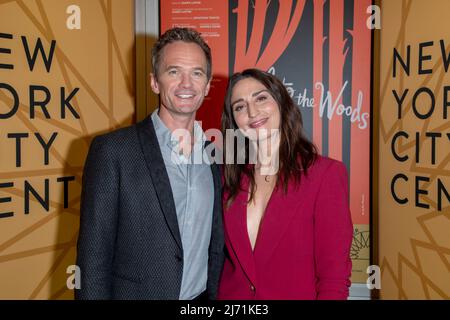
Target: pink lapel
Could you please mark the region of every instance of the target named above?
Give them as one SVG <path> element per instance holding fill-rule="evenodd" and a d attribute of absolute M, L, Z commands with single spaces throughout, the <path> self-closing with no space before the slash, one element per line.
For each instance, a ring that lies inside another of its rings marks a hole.
<path fill-rule="evenodd" d="M 299 212 L 305 200 L 305 186 L 306 180 L 303 176 L 302 186 L 294 188 L 293 184 L 290 187 L 287 194 L 285 194 L 281 187 L 274 191 L 266 209 L 265 215 L 260 226 L 259 233 L 254 252 L 254 259 L 259 263 L 264 264 L 270 258 L 294 217 Z"/>
<path fill-rule="evenodd" d="M 248 187 L 247 179 L 243 178 L 243 189 L 246 190 L 239 193 L 229 209 L 225 211 L 224 218 L 225 229 L 228 235 L 230 242 L 230 244 L 238 259 L 240 264 L 246 275 L 252 284 L 256 285 L 256 273 L 254 260 L 247 229 L 246 216 L 247 207 Z"/>
<path fill-rule="evenodd" d="M 262 266 L 266 263 L 272 254 L 288 227 L 294 217 L 298 213 L 306 199 L 304 190 L 308 184 L 306 177 L 301 177 L 303 178 L 301 186 L 296 188 L 290 186 L 287 195 L 280 189 L 274 191 L 268 204 L 265 215 L 261 224 L 254 251 L 252 251 L 248 235 L 246 219 L 248 192 L 248 179 L 244 177 L 242 182 L 244 191 L 240 192 L 231 206 L 225 213 L 224 221 L 230 244 L 249 280 L 256 285 L 256 273 L 255 260 Z"/>

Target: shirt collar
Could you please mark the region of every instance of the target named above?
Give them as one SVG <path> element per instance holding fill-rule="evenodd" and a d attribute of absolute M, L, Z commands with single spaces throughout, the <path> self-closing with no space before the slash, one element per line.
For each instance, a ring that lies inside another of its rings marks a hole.
<path fill-rule="evenodd" d="M 178 153 L 178 145 L 179 143 L 175 137 L 172 138 L 172 133 L 167 127 L 158 115 L 159 109 L 156 109 L 151 116 L 152 120 L 155 130 L 157 136 L 162 146 L 166 146 L 174 152 Z M 206 141 L 206 136 L 203 131 L 198 121 L 194 121 L 194 141 L 193 153 L 203 149 Z"/>

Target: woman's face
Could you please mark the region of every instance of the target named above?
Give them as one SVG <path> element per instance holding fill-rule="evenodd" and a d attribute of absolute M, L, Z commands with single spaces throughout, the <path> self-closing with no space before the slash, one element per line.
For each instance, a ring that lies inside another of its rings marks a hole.
<path fill-rule="evenodd" d="M 262 140 L 269 138 L 275 131 L 280 129 L 280 111 L 277 103 L 268 90 L 261 82 L 253 78 L 245 78 L 236 83 L 232 90 L 231 101 L 231 108 L 234 119 L 239 129 L 248 137 L 253 140 L 257 139 Z"/>

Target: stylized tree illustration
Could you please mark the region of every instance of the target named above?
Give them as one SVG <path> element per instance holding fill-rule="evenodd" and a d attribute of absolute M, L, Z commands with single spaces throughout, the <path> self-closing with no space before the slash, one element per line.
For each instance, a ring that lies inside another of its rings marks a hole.
<path fill-rule="evenodd" d="M 279 8 L 276 22 L 269 40 L 265 48 L 261 48 L 265 24 L 266 14 L 270 1 L 264 0 L 255 0 L 254 7 L 254 16 L 250 39 L 247 46 L 247 30 L 249 11 L 249 1 L 245 0 L 239 0 L 237 8 L 233 9 L 233 13 L 237 14 L 237 23 L 236 50 L 234 72 L 238 71 L 251 67 L 255 67 L 264 70 L 268 70 L 277 60 L 288 46 L 298 26 L 302 16 L 305 4 L 305 0 L 298 0 L 290 20 L 293 7 L 293 0 L 279 0 Z"/>

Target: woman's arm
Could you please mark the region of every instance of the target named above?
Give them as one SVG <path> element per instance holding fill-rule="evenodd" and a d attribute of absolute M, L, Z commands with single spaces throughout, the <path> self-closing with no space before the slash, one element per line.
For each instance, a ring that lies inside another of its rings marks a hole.
<path fill-rule="evenodd" d="M 318 279 L 316 289 L 318 294 L 316 299 L 347 299 L 349 292 L 352 265 L 350 257 L 350 251 L 353 233 L 353 228 L 349 206 L 348 179 L 347 172 L 343 163 L 333 160 L 324 173 L 315 206 L 314 218 L 315 258 L 316 275 Z"/>

